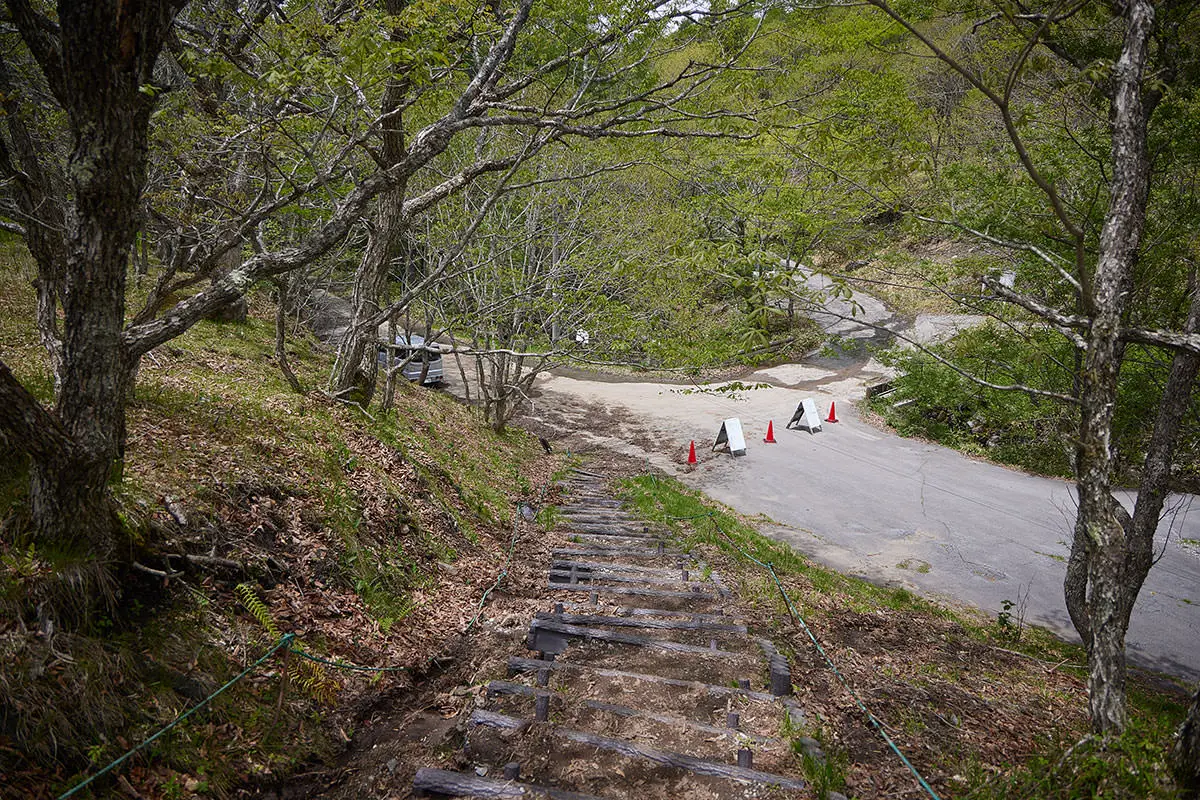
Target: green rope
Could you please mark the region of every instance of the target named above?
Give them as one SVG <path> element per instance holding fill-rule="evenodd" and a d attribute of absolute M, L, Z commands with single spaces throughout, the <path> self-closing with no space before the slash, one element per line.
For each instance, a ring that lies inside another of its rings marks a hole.
<path fill-rule="evenodd" d="M 404 666 L 382 667 L 369 667 L 343 662 L 330 660 L 315 656 L 297 648 L 289 648 L 289 652 L 307 660 L 320 664 L 326 665 L 340 669 L 347 670 L 369 672 L 384 672 L 407 671 L 412 668 Z"/>
<path fill-rule="evenodd" d="M 942 800 L 920 773 L 899 748 L 887 732 L 882 723 L 866 706 L 833 661 L 797 610 L 775 571 L 772 562 L 764 562 L 749 553 L 721 528 L 714 511 L 704 514 L 671 518 L 679 520 L 707 518 L 711 521 L 716 531 L 722 535 L 741 555 L 760 566 L 768 570 L 786 604 L 792 620 L 806 633 L 818 652 L 860 709 L 892 750 L 913 775 L 921 787 L 935 800 Z"/>
<path fill-rule="evenodd" d="M 282 636 L 278 642 L 255 662 L 190 709 L 179 715 L 176 719 L 141 743 L 124 754 L 96 773 L 59 796 L 58 800 L 70 797 L 102 776 L 110 772 L 118 766 L 201 709 L 208 705 L 211 701 L 251 673 L 278 651 L 293 642 L 294 634 L 289 633 Z"/>
<path fill-rule="evenodd" d="M 796 610 L 791 600 L 775 572 L 772 564 L 769 562 L 765 564 L 785 601 L 793 620 L 805 631 L 819 653 L 861 710 L 886 742 L 933 800 L 941 800 L 936 793 L 913 764 L 906 757 L 889 735 L 879 719 L 869 710 L 831 659 L 806 623 Z M 748 557 L 756 561 L 752 555 Z"/>
<path fill-rule="evenodd" d="M 65 800 L 108 773 L 207 705 L 218 696 L 251 673 L 278 651 L 286 647 L 288 651 L 310 661 L 344 670 L 382 673 L 386 672 L 407 671 L 412 668 L 403 666 L 389 667 L 368 667 L 318 657 L 290 645 L 295 639 L 295 634 L 287 633 L 275 645 L 256 661 L 196 705 L 180 715 L 172 722 L 82 782 L 60 795 L 57 800 Z M 519 500 L 513 517 L 513 530 L 508 551 L 506 564 L 497 577 L 496 581 L 485 591 L 478 604 L 475 615 L 462 633 L 468 633 L 478 620 L 488 596 L 499 586 L 508 573 L 513 558 L 521 514 Z M 542 489 L 537 502 L 542 503 L 552 483 L 547 481 Z M 432 656 L 426 663 L 437 660 L 437 656 Z"/>

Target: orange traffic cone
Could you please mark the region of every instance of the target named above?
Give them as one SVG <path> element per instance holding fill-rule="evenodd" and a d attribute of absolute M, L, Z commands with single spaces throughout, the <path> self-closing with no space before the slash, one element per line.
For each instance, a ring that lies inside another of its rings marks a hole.
<path fill-rule="evenodd" d="M 837 423 L 838 421 L 835 411 L 835 402 L 831 401 L 831 404 L 829 414 L 825 421 L 825 422 L 830 423 Z"/>
<path fill-rule="evenodd" d="M 698 462 L 695 445 L 694 441 L 691 441 L 687 463 L 691 465 L 697 464 Z"/>
<path fill-rule="evenodd" d="M 767 433 L 763 441 L 766 443 L 777 443 L 773 433 L 773 421 L 769 420 Z"/>

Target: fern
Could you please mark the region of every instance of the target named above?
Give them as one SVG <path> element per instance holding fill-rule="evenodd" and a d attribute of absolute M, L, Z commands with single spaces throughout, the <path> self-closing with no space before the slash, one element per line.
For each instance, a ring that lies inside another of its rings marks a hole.
<path fill-rule="evenodd" d="M 289 680 L 300 686 L 304 693 L 321 703 L 329 704 L 335 699 L 339 684 L 329 676 L 321 665 L 307 660 L 292 659 L 288 671 Z M 240 583 L 235 588 L 235 593 L 243 606 L 262 626 L 273 639 L 278 640 L 282 635 L 273 621 L 270 610 L 257 594 L 253 587 L 245 583 Z"/>
<path fill-rule="evenodd" d="M 251 586 L 246 583 L 240 583 L 235 588 L 235 593 L 245 608 L 263 627 L 273 639 L 278 640 L 281 635 L 271 616 L 269 608 L 265 605 Z"/>

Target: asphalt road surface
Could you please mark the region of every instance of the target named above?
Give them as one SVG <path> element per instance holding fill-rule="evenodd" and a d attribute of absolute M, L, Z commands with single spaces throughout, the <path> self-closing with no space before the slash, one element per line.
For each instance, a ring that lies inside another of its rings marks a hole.
<path fill-rule="evenodd" d="M 741 382 L 766 386 L 742 392 L 721 391 L 720 384 L 702 387 L 623 381 L 571 372 L 539 378 L 531 416 L 558 430 L 655 465 L 747 515 L 764 514 L 772 520 L 762 531 L 841 571 L 974 607 L 994 618 L 1006 600 L 1024 606 L 1025 619 L 1078 642 L 1066 611 L 1062 587 L 1076 509 L 1074 489 L 1069 482 L 1032 476 L 927 443 L 906 439 L 861 421 L 854 405 L 868 386 L 890 375 L 886 368 L 871 360 L 863 344 L 886 345 L 892 338 L 876 327 L 857 325 L 850 317 L 901 331 L 905 339 L 924 343 L 944 338 L 982 318 L 939 314 L 900 321 L 875 298 L 856 291 L 851 298 L 827 300 L 828 313 L 810 315 L 843 349 L 752 373 Z M 1158 562 L 1151 571 L 1133 614 L 1126 645 L 1132 662 L 1190 679 L 1200 679 L 1200 504 L 1190 495 L 1172 497 L 1157 535 Z M 784 429 L 801 399 L 814 398 L 823 418 L 834 401 L 840 421 L 815 433 Z M 723 419 L 740 418 L 749 448 L 744 458 L 711 451 Z M 690 471 L 685 464 L 689 442 L 695 440 L 702 463 Z M 805 273 L 800 277 L 815 293 L 826 289 L 823 276 Z M 450 390 L 462 394 L 456 369 L 448 362 L 446 372 Z M 773 421 L 777 444 L 762 443 L 769 421 Z"/>
<path fill-rule="evenodd" d="M 1074 488 L 1068 482 L 1031 476 L 934 445 L 903 438 L 863 423 L 851 403 L 883 370 L 872 363 L 837 364 L 831 366 L 787 365 L 754 373 L 743 382 L 767 382 L 772 386 L 734 394 L 664 384 L 620 382 L 553 376 L 540 380 L 533 415 L 671 472 L 744 514 L 764 514 L 776 522 L 763 531 L 842 571 L 971 605 L 994 617 L 1005 600 L 1026 600 L 1026 619 L 1076 641 L 1063 600 L 1062 583 L 1075 512 Z M 1164 519 L 1157 536 L 1161 558 L 1151 572 L 1133 614 L 1127 645 L 1133 662 L 1192 679 L 1200 678 L 1200 503 L 1191 509 L 1193 496 L 1172 497 L 1173 513 Z M 803 397 L 814 397 L 823 418 L 835 400 L 840 421 L 815 433 L 783 429 Z M 743 458 L 710 451 L 723 418 L 741 418 L 749 450 Z M 682 462 L 693 439 L 702 460 L 690 473 Z M 777 444 L 762 443 L 769 420 L 773 420 Z"/>

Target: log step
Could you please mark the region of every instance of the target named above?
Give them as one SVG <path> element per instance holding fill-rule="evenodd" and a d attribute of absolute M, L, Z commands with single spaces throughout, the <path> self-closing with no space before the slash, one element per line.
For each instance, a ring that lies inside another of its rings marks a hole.
<path fill-rule="evenodd" d="M 573 585 L 565 583 L 548 582 L 546 587 L 553 590 L 581 592 L 595 592 L 601 594 L 637 595 L 655 597 L 702 600 L 711 601 L 718 599 L 713 595 L 702 591 L 687 592 L 644 588 L 606 586 L 589 584 L 583 585 Z"/>
<path fill-rule="evenodd" d="M 628 513 L 619 501 L 597 497 L 581 497 L 577 496 L 572 498 L 570 502 L 565 502 L 556 506 L 560 513 Z"/>
<path fill-rule="evenodd" d="M 553 583 L 557 577 L 562 582 L 570 583 L 573 576 L 578 582 L 589 581 L 589 585 L 598 581 L 610 583 L 631 583 L 664 586 L 674 586 L 695 585 L 700 582 L 686 582 L 679 578 L 668 578 L 651 575 L 628 575 L 599 571 L 576 570 L 552 568 L 548 573 Z"/>
<path fill-rule="evenodd" d="M 578 517 L 595 518 L 607 521 L 617 521 L 645 525 L 650 524 L 640 517 L 621 508 L 602 506 L 580 505 L 573 506 L 568 505 L 557 507 L 559 516 L 570 517 Z"/>
<path fill-rule="evenodd" d="M 650 531 L 648 526 L 638 525 L 628 525 L 606 524 L 593 521 L 582 521 L 578 522 L 567 520 L 558 528 L 564 532 L 578 531 L 583 532 L 604 532 L 626 534 L 636 534 L 645 535 L 655 538 L 661 538 L 662 534 Z"/>
<path fill-rule="evenodd" d="M 630 548 L 637 546 L 656 547 L 661 543 L 666 551 L 666 543 L 664 539 L 638 536 L 625 536 L 606 534 L 582 533 L 570 533 L 569 538 L 570 543 L 590 545 L 607 545 Z"/>
<path fill-rule="evenodd" d="M 544 619 L 574 625 L 608 626 L 617 627 L 632 627 L 667 630 L 693 630 L 716 631 L 747 634 L 747 626 L 730 623 L 726 621 L 722 623 L 691 620 L 660 620 L 645 618 L 592 615 L 560 614 L 545 612 L 537 612 L 536 619 Z"/>
<path fill-rule="evenodd" d="M 641 681 L 679 688 L 701 691 L 713 696 L 736 696 L 769 703 L 774 703 L 781 699 L 768 693 L 683 679 L 676 679 L 656 675 L 604 668 L 593 667 L 558 661 L 547 661 L 516 657 L 509 657 L 508 666 L 510 674 L 525 672 L 537 672 L 545 669 L 557 671 L 577 672 L 601 677 Z"/>
<path fill-rule="evenodd" d="M 543 631 L 563 636 L 635 646 L 716 658 L 740 658 L 741 653 L 665 640 L 636 636 L 625 633 L 563 623 L 548 619 L 534 619 L 529 628 L 529 650 L 553 651 L 550 647 L 538 646 L 539 632 Z"/>
<path fill-rule="evenodd" d="M 674 568 L 652 567 L 626 563 L 612 562 L 583 561 L 555 558 L 552 562 L 551 570 L 569 570 L 573 567 L 581 571 L 587 570 L 593 572 L 623 572 L 649 574 L 663 576 L 681 576 L 683 568 Z M 689 572 L 701 572 L 690 567 Z"/>
<path fill-rule="evenodd" d="M 413 786 L 414 793 L 423 793 L 449 797 L 463 797 L 505 800 L 512 798 L 545 798 L 549 800 L 603 800 L 595 796 L 514 781 L 485 778 L 470 774 L 430 768 L 420 768 L 414 777 Z"/>
<path fill-rule="evenodd" d="M 741 620 L 727 615 L 720 610 L 713 614 L 696 613 L 683 609 L 664 609 L 629 607 L 618 607 L 605 610 L 609 615 L 619 617 L 684 617 L 696 622 L 719 622 L 737 624 L 744 624 Z M 567 604 L 575 608 L 585 609 L 593 609 L 591 605 L 577 604 Z"/>
<path fill-rule="evenodd" d="M 548 730 L 554 736 L 578 743 L 615 752 L 630 758 L 652 761 L 665 766 L 684 769 L 696 774 L 732 780 L 740 783 L 769 785 L 792 790 L 803 790 L 808 786 L 805 782 L 789 777 L 731 765 L 634 744 L 626 741 L 561 727 L 549 726 Z M 506 730 L 512 730 L 525 727 L 527 722 L 521 719 L 480 709 L 474 712 L 470 719 L 470 723 Z"/>
<path fill-rule="evenodd" d="M 662 553 L 655 549 L 640 549 L 615 546 L 609 547 L 597 546 L 592 548 L 561 548 L 552 550 L 552 555 L 556 557 L 561 556 L 611 556 L 644 557 L 649 558 L 664 555 L 672 556 L 681 554 L 680 551 L 666 550 Z"/>
<path fill-rule="evenodd" d="M 583 468 L 573 467 L 571 471 L 575 474 L 598 479 L 603 480 L 607 480 L 608 476 L 598 473 L 582 469 Z"/>
<path fill-rule="evenodd" d="M 626 532 L 595 528 L 581 528 L 562 529 L 569 538 L 580 537 L 608 538 L 642 540 L 649 542 L 665 541 L 663 537 L 657 535 L 635 532 Z"/>
<path fill-rule="evenodd" d="M 591 700 L 584 700 L 583 705 L 591 709 L 627 718 L 637 718 L 650 720 L 667 726 L 689 728 L 720 736 L 728 736 L 732 739 L 746 739 L 762 744 L 779 744 L 780 739 L 746 732 L 736 728 L 720 727 L 676 715 L 662 714 L 621 705 Z M 561 693 L 541 688 L 535 688 L 507 681 L 496 681 L 489 682 L 487 696 L 508 695 L 535 697 L 541 694 L 549 694 L 562 701 L 569 702 L 569 697 Z"/>

